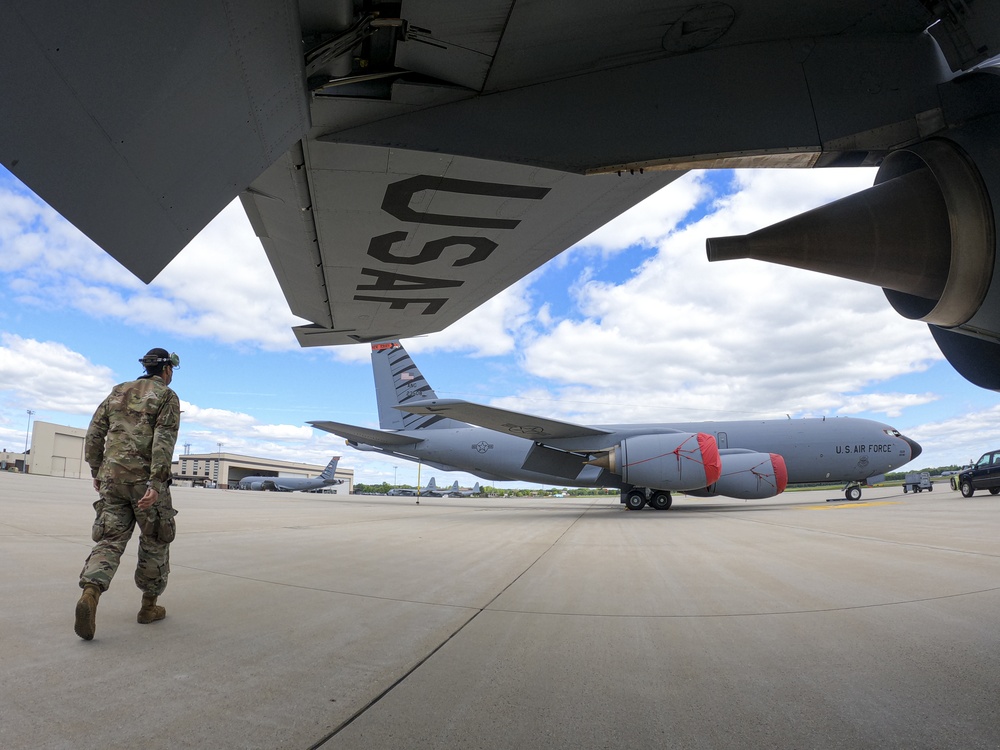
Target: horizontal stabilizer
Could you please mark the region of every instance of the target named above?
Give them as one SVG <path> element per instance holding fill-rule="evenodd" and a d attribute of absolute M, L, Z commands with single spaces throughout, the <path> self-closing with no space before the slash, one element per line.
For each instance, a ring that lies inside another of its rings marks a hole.
<path fill-rule="evenodd" d="M 390 447 L 412 445 L 422 442 L 422 439 L 374 429 L 329 421 L 310 421 L 309 424 L 318 429 L 326 431 L 349 440 L 380 447 Z"/>
<path fill-rule="evenodd" d="M 531 439 L 559 439 L 598 436 L 610 434 L 605 430 L 583 426 L 505 410 L 460 400 L 446 399 L 436 399 L 409 403 L 394 408 L 413 414 L 435 414 L 495 431 Z"/>

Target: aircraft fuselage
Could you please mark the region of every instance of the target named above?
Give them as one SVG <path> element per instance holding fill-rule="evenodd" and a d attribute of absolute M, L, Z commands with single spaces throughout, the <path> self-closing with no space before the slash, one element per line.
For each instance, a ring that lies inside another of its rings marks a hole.
<path fill-rule="evenodd" d="M 785 459 L 789 483 L 829 482 L 857 482 L 896 469 L 914 458 L 920 450 L 889 425 L 870 420 L 851 418 L 816 418 L 810 419 L 647 424 L 639 425 L 595 425 L 609 432 L 606 436 L 546 441 L 544 446 L 530 439 L 477 427 L 397 432 L 419 438 L 419 444 L 394 451 L 393 455 L 470 473 L 485 479 L 520 481 L 571 486 L 621 486 L 621 478 L 605 469 L 582 463 L 581 454 L 602 451 L 630 437 L 657 433 L 706 432 L 715 438 L 721 451 L 740 450 L 779 454 Z"/>

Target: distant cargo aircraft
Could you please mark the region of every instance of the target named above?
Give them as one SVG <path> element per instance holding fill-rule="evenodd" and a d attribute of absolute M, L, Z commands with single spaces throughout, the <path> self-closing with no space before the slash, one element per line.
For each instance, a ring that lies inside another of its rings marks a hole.
<path fill-rule="evenodd" d="M 287 492 L 294 491 L 305 491 L 319 489 L 324 487 L 342 484 L 344 480 L 335 478 L 336 469 L 341 456 L 334 456 L 321 474 L 315 478 L 268 476 L 251 476 L 240 479 L 238 487 L 242 490 L 262 490 Z"/>
<path fill-rule="evenodd" d="M 432 496 L 438 493 L 439 491 L 436 485 L 436 481 L 433 476 L 424 488 L 394 488 L 389 490 L 387 494 L 391 496 Z"/>
<path fill-rule="evenodd" d="M 477 481 L 472 488 L 466 489 L 460 488 L 457 479 L 451 487 L 441 493 L 444 496 L 459 498 L 464 497 L 470 497 L 481 493 L 481 489 L 480 485 Z"/>
<path fill-rule="evenodd" d="M 452 486 L 447 488 L 434 488 L 429 490 L 428 494 L 439 497 L 468 497 L 480 493 L 481 489 L 478 482 L 470 489 L 461 489 L 456 479 Z"/>
<path fill-rule="evenodd" d="M 311 421 L 313 426 L 345 438 L 352 447 L 425 463 L 445 471 L 464 471 L 489 480 L 516 480 L 547 484 L 619 488 L 629 509 L 670 508 L 673 490 L 697 496 L 721 495 L 747 499 L 764 499 L 782 492 L 788 482 L 845 482 L 847 499 L 861 498 L 860 481 L 876 481 L 886 471 L 897 469 L 920 454 L 920 446 L 888 425 L 865 419 L 833 418 L 624 425 L 576 425 L 457 400 L 439 400 L 400 342 L 372 344 L 372 363 L 381 430 L 328 421 Z"/>

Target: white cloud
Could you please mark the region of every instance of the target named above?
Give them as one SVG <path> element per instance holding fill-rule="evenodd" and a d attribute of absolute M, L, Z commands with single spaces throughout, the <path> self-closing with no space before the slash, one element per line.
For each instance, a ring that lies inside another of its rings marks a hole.
<path fill-rule="evenodd" d="M 941 357 L 924 325 L 900 318 L 889 306 L 878 288 L 814 273 L 748 260 L 707 263 L 704 238 L 749 232 L 870 184 L 871 176 L 848 169 L 825 173 L 759 170 L 740 174 L 741 193 L 717 200 L 717 211 L 661 239 L 657 255 L 646 260 L 630 278 L 619 284 L 591 280 L 583 284 L 577 296 L 579 314 L 553 323 L 547 310 L 545 331 L 525 343 L 524 366 L 531 374 L 554 382 L 553 397 L 558 402 L 591 403 L 586 412 L 593 417 L 650 421 L 686 418 L 715 418 L 750 413 L 766 415 L 856 413 L 863 408 L 897 416 L 904 407 L 933 400 L 934 395 L 888 394 L 861 397 L 859 391 L 903 373 L 919 372 Z M 650 418 L 648 404 L 662 404 L 663 416 Z M 579 413 L 579 406 L 567 406 L 556 411 Z"/>
<path fill-rule="evenodd" d="M 13 406 L 88 416 L 107 394 L 114 382 L 112 371 L 106 367 L 94 364 L 85 357 L 56 342 L 42 342 L 7 333 L 0 334 L 0 391 Z"/>
<path fill-rule="evenodd" d="M 917 463 L 923 466 L 936 466 L 935 456 L 951 456 L 954 463 L 960 464 L 978 459 L 984 452 L 1000 448 L 1000 404 L 990 408 L 961 414 L 953 418 L 926 424 L 908 431 L 907 435 L 920 443 L 926 455 L 918 458 Z"/>
<path fill-rule="evenodd" d="M 703 171 L 682 174 L 676 181 L 623 213 L 576 244 L 574 248 L 558 257 L 556 263 L 565 264 L 576 251 L 596 248 L 606 255 L 618 254 L 635 244 L 653 246 L 673 231 L 698 204 L 706 198 L 710 189 L 705 183 Z"/>
<path fill-rule="evenodd" d="M 928 404 L 940 400 L 941 395 L 927 392 L 920 394 L 910 393 L 888 392 L 851 395 L 845 397 L 845 403 L 837 410 L 837 414 L 847 416 L 865 412 L 885 414 L 889 419 L 901 416 L 905 408 Z"/>
<path fill-rule="evenodd" d="M 291 314 L 260 244 L 237 200 L 224 209 L 147 287 L 50 208 L 26 192 L 0 186 L 0 244 L 4 249 L 6 282 L 20 305 L 50 309 L 74 309 L 97 319 L 109 319 L 150 330 L 277 350 L 298 349 L 291 327 L 305 322 Z"/>
<path fill-rule="evenodd" d="M 256 423 L 256 419 L 248 414 L 215 408 L 202 408 L 181 399 L 182 420 L 185 424 L 191 423 L 210 428 L 216 428 L 220 430 L 245 429 L 250 428 Z"/>
<path fill-rule="evenodd" d="M 230 343 L 248 343 L 274 350 L 299 349 L 290 327 L 306 322 L 291 313 L 260 243 L 254 234 L 239 201 L 233 201 L 158 275 L 150 288 L 153 293 L 162 292 L 172 305 L 184 312 L 179 325 L 186 331 Z"/>
<path fill-rule="evenodd" d="M 535 276 L 529 275 L 491 299 L 469 314 L 437 334 L 407 342 L 407 349 L 414 352 L 429 351 L 457 351 L 470 352 L 475 356 L 500 356 L 508 354 L 516 349 L 520 335 L 533 318 L 531 287 Z"/>
<path fill-rule="evenodd" d="M 535 319 L 532 303 L 533 297 L 531 290 L 536 275 L 532 274 L 509 287 L 442 331 L 424 336 L 406 339 L 405 344 L 407 351 L 415 354 L 440 351 L 462 353 L 477 357 L 493 357 L 507 355 L 516 350 L 525 330 Z M 370 345 L 365 345 L 332 347 L 327 351 L 339 362 L 359 364 L 368 364 L 370 357 Z"/>

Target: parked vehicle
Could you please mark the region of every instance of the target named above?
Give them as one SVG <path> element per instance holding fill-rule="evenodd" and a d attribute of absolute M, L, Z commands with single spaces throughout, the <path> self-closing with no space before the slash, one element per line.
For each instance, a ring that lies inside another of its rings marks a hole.
<path fill-rule="evenodd" d="M 905 476 L 903 486 L 903 492 L 906 493 L 909 491 L 920 492 L 924 490 L 933 491 L 933 486 L 928 472 L 908 472 Z"/>
<path fill-rule="evenodd" d="M 952 479 L 953 485 L 959 489 L 964 497 L 971 497 L 976 490 L 985 489 L 994 495 L 1000 493 L 1000 449 L 984 453 L 977 462 L 970 468 L 964 470 Z"/>

